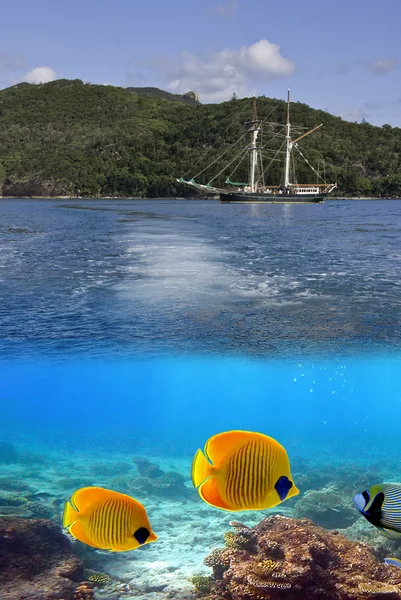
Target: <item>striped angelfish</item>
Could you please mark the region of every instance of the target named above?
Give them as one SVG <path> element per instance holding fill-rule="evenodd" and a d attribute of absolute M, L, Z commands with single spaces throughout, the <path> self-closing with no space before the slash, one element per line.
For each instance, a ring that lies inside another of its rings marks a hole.
<path fill-rule="evenodd" d="M 214 435 L 207 441 L 203 452 L 199 449 L 194 457 L 192 467 L 192 480 L 202 499 L 210 505 L 229 511 L 256 510 L 269 508 L 299 493 L 292 480 L 287 452 L 276 440 L 261 433 L 244 431 L 230 431 Z"/>
<path fill-rule="evenodd" d="M 356 494 L 353 499 L 355 505 L 362 515 L 373 525 L 388 533 L 392 532 L 401 533 L 401 483 L 384 483 L 375 485 L 359 494 Z"/>
<path fill-rule="evenodd" d="M 77 490 L 65 505 L 63 520 L 63 524 L 75 538 L 91 546 L 101 549 L 113 551 L 122 551 L 133 550 L 141 545 L 155 541 L 157 537 L 152 531 L 144 506 L 139 502 L 130 496 L 98 487 L 88 487 Z"/>

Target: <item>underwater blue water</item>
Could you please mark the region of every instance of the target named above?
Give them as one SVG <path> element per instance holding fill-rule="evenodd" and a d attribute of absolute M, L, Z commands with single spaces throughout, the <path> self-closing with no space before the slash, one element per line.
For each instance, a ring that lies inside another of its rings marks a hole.
<path fill-rule="evenodd" d="M 34 447 L 58 447 L 73 450 L 95 447 L 104 451 L 150 449 L 160 453 L 190 456 L 211 434 L 232 428 L 258 430 L 278 438 L 293 456 L 310 456 L 316 461 L 347 459 L 369 463 L 394 457 L 400 449 L 401 399 L 400 376 L 401 292 L 401 202 L 331 200 L 322 205 L 224 205 L 211 201 L 63 201 L 10 200 L 0 202 L 0 366 L 1 438 L 17 443 L 30 438 Z"/>

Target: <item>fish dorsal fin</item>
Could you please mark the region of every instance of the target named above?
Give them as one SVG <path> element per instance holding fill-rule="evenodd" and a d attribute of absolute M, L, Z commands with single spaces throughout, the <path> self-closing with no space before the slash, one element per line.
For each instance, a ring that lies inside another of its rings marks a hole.
<path fill-rule="evenodd" d="M 81 515 L 82 514 L 86 513 L 89 508 L 95 504 L 99 504 L 99 502 L 103 502 L 108 500 L 112 497 L 116 495 L 116 492 L 99 487 L 92 486 L 94 487 L 88 487 L 82 488 L 76 491 L 71 498 L 71 503 L 74 509 L 78 511 Z"/>
<path fill-rule="evenodd" d="M 252 437 L 262 435 L 246 431 L 234 430 L 217 434 L 208 439 L 204 448 L 204 452 L 207 458 L 212 462 L 215 467 L 217 467 L 240 447 L 249 441 Z"/>

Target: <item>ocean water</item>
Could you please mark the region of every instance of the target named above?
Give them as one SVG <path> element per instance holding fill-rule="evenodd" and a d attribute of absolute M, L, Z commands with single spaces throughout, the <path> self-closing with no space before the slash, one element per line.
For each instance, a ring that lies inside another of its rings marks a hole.
<path fill-rule="evenodd" d="M 277 438 L 286 448 L 295 470 L 302 478 L 329 465 L 349 469 L 376 470 L 384 479 L 401 480 L 401 202 L 330 200 L 322 205 L 225 205 L 212 201 L 1 200 L 0 205 L 0 442 L 11 442 L 22 459 L 10 464 L 0 463 L 0 476 L 24 481 L 32 489 L 65 501 L 78 486 L 98 484 L 136 495 L 147 507 L 160 541 L 125 557 L 97 554 L 98 567 L 127 582 L 138 578 L 138 565 L 148 574 L 141 588 L 122 591 L 127 597 L 185 598 L 191 573 L 204 571 L 203 558 L 221 540 L 228 523 L 226 514 L 205 505 L 190 484 L 192 455 L 212 434 L 231 429 L 257 430 Z M 138 456 L 148 458 L 165 470 L 181 474 L 183 497 L 173 489 L 135 492 L 136 469 L 132 461 Z M 195 544 L 191 527 L 200 520 L 207 529 L 213 522 L 214 532 Z M 178 518 L 181 538 L 171 540 L 171 522 Z M 251 525 L 268 513 L 247 515 Z M 157 588 L 157 581 L 168 579 L 168 586 Z M 183 547 L 189 559 L 182 565 Z M 366 487 L 378 482 L 366 479 Z M 189 515 L 183 524 L 182 511 Z"/>

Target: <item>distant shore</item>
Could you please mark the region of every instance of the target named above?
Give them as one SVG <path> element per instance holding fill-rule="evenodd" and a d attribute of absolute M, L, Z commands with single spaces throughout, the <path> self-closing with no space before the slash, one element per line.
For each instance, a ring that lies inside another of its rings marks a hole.
<path fill-rule="evenodd" d="M 79 201 L 94 200 L 118 200 L 122 201 L 126 200 L 145 201 L 162 201 L 166 200 L 195 201 L 203 200 L 212 201 L 218 201 L 220 197 L 169 197 L 157 198 L 137 197 L 105 196 L 91 197 L 83 196 L 12 196 L 0 196 L 0 200 L 75 200 Z M 325 201 L 340 200 L 400 200 L 401 198 L 391 197 L 365 197 L 361 196 L 357 197 L 347 197 L 343 196 L 339 197 L 332 196 L 325 198 Z"/>

